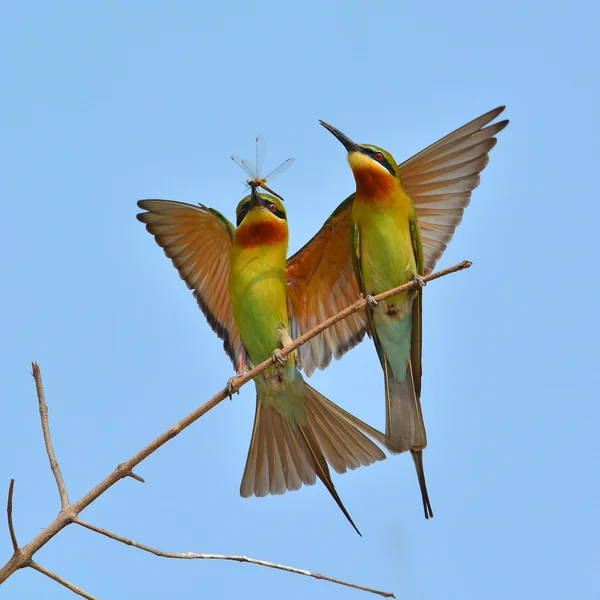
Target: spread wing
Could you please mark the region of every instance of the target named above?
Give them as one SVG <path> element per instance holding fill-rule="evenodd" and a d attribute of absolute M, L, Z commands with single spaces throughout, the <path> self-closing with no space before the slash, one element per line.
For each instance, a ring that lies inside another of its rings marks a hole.
<path fill-rule="evenodd" d="M 509 124 L 507 120 L 487 125 L 503 112 L 505 107 L 499 107 L 468 123 L 399 165 L 401 183 L 415 205 L 424 251 L 423 275 L 430 274 L 445 250 L 462 218 L 465 207 L 469 204 L 472 191 L 480 184 L 480 174 L 489 162 L 489 153 L 497 142 L 496 135 Z M 289 304 L 292 337 L 297 337 L 355 301 L 360 294 L 353 270 L 349 243 L 353 194 L 338 207 L 313 239 L 288 260 L 287 272 Z M 309 377 L 316 368 L 324 369 L 330 364 L 332 354 L 337 359 L 361 341 L 369 329 L 365 312 L 360 312 L 348 318 L 316 337 L 300 348 L 300 357 L 303 368 Z"/>
<path fill-rule="evenodd" d="M 487 113 L 458 129 L 399 165 L 400 177 L 404 188 L 413 201 L 418 219 L 424 246 L 424 275 L 430 274 L 445 250 L 462 218 L 465 207 L 469 204 L 472 191 L 480 184 L 480 174 L 489 162 L 488 154 L 497 142 L 495 135 L 507 126 L 508 119 L 485 127 L 504 111 L 504 107 L 499 107 Z"/>
<path fill-rule="evenodd" d="M 288 260 L 286 275 L 287 281 L 291 336 L 297 338 L 319 323 L 339 312 L 360 298 L 360 294 L 355 278 L 350 247 L 351 211 L 353 194 L 337 208 L 314 237 L 301 249 Z M 316 368 L 324 369 L 330 364 L 332 355 L 337 359 L 363 340 L 367 327 L 366 314 L 362 311 L 353 314 L 317 336 L 299 348 L 300 365 L 309 377 Z"/>
<path fill-rule="evenodd" d="M 229 296 L 228 283 L 230 264 L 230 254 L 234 233 L 233 225 L 218 212 L 200 205 L 196 206 L 178 202 L 162 200 L 140 200 L 137 206 L 146 211 L 137 215 L 138 220 L 145 224 L 147 229 L 155 238 L 158 245 L 162 247 L 195 297 L 210 326 L 223 341 L 225 350 L 236 368 L 240 356 L 242 343 L 235 324 Z"/>

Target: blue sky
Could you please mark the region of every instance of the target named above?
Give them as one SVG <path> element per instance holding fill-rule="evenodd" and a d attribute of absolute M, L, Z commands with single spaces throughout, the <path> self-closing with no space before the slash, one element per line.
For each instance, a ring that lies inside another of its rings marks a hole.
<path fill-rule="evenodd" d="M 425 460 L 435 519 L 424 521 L 411 458 L 403 456 L 335 478 L 336 486 L 364 537 L 359 539 L 321 485 L 266 499 L 240 499 L 238 492 L 255 410 L 253 384 L 217 408 L 137 468 L 147 484 L 123 480 L 81 515 L 88 521 L 163 550 L 242 554 L 313 570 L 417 600 L 534 598 L 579 600 L 600 598 L 600 550 L 598 453 L 597 240 L 598 203 L 595 182 L 599 149 L 597 3 L 365 2 L 220 2 L 22 2 L 5 4 L 1 17 L 0 180 L 2 207 L 0 325 L 0 492 L 15 477 L 15 527 L 24 545 L 55 517 L 59 506 L 40 431 L 30 361 L 42 365 L 56 449 L 73 500 L 82 496 L 121 462 L 221 388 L 232 373 L 230 363 L 177 273 L 136 218 L 138 198 L 167 198 L 213 206 L 231 218 L 244 192 L 243 175 L 228 156 L 252 156 L 254 137 L 261 132 L 268 142 L 267 168 L 293 155 L 296 164 L 277 180 L 277 191 L 284 195 L 291 228 L 290 252 L 304 244 L 354 185 L 342 148 L 317 122 L 323 118 L 359 141 L 384 146 L 400 161 L 487 110 L 506 103 L 511 125 L 502 133 L 463 222 L 439 266 L 472 259 L 474 268 L 431 284 L 425 292 L 423 404 L 429 437 Z M 100 598 L 361 598 L 364 594 L 307 578 L 236 563 L 171 561 L 154 557 L 71 526 L 40 551 L 35 559 Z M 372 345 L 364 344 L 310 380 L 321 392 L 371 423 L 383 428 L 383 381 Z M 71 598 L 72 594 L 34 571 L 17 572 L 0 590 L 1 598 Z M 0 561 L 11 556 L 6 526 L 0 527 Z"/>

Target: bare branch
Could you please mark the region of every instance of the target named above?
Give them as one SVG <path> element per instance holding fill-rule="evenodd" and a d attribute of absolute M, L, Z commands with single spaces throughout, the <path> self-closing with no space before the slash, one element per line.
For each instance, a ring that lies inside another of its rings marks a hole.
<path fill-rule="evenodd" d="M 395 598 L 393 593 L 378 590 L 354 584 L 317 573 L 305 570 L 238 555 L 202 554 L 189 552 L 185 553 L 179 553 L 165 552 L 145 545 L 111 532 L 105 529 L 98 527 L 78 519 L 74 522 L 92 531 L 124 544 L 131 546 L 160 557 L 175 559 L 192 560 L 192 559 L 213 560 L 218 560 L 244 562 L 306 576 L 330 582 L 344 586 L 374 594 L 387 598 Z"/>
<path fill-rule="evenodd" d="M 78 514 L 121 479 L 130 476 L 134 468 L 149 456 L 229 396 L 227 388 L 223 389 L 198 408 L 155 439 L 131 458 L 120 465 L 93 489 L 75 503 L 69 506 L 65 487 L 52 448 L 47 417 L 47 408 L 44 398 L 40 372 L 38 364 L 33 362 L 33 367 L 40 404 L 40 411 L 49 458 L 57 481 L 63 502 L 63 508 L 55 520 L 43 530 L 18 553 L 13 554 L 11 558 L 0 570 L 0 585 L 16 571 L 29 565 L 34 554 L 59 532 L 78 518 Z M 328 319 L 280 350 L 280 356 L 284 358 L 311 339 L 339 321 L 367 307 L 367 300 L 362 298 L 336 315 Z M 393 289 L 374 296 L 374 301 L 380 301 L 409 290 L 422 287 L 422 284 L 470 267 L 472 263 L 465 261 L 455 265 Z M 236 389 L 239 389 L 275 363 L 276 359 L 271 357 L 241 376 L 234 379 Z"/>
<path fill-rule="evenodd" d="M 35 570 L 43 574 L 57 582 L 76 594 L 88 600 L 97 600 L 97 598 L 89 594 L 77 586 L 74 585 L 64 579 L 48 569 L 40 565 L 33 561 L 28 565 Z"/>
<path fill-rule="evenodd" d="M 62 509 L 68 507 L 70 503 L 66 487 L 53 447 L 50 430 L 48 415 L 48 408 L 45 397 L 40 367 L 37 362 L 32 362 L 32 374 L 35 380 L 38 399 L 40 416 L 45 444 L 51 468 L 54 475 L 60 496 Z"/>
<path fill-rule="evenodd" d="M 7 515 L 9 531 L 11 539 L 14 552 L 17 553 L 20 551 L 16 536 L 12 517 L 13 497 L 15 480 L 12 478 L 9 487 L 7 506 Z"/>

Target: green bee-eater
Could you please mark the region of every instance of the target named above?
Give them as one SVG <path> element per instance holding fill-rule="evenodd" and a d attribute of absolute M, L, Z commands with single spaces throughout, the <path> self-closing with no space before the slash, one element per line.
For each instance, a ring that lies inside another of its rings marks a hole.
<path fill-rule="evenodd" d="M 288 227 L 285 208 L 279 199 L 269 194 L 260 194 L 253 188 L 252 193 L 240 202 L 236 211 L 237 229 L 215 209 L 164 200 L 144 200 L 137 203 L 145 212 L 137 215 L 171 260 L 194 295 L 213 330 L 223 339 L 226 352 L 238 370 L 238 374 L 272 356 L 275 351 L 289 343 L 290 317 L 297 333 L 306 331 L 305 323 L 322 320 L 320 315 L 311 315 L 312 301 L 320 296 L 302 282 L 309 280 L 314 269 L 314 261 L 320 250 L 318 245 L 307 245 L 302 257 L 297 256 L 287 263 Z M 365 433 L 385 445 L 391 445 L 384 435 L 331 402 L 306 383 L 296 366 L 296 357 L 293 352 L 286 362 L 273 365 L 255 379 L 257 398 L 254 426 L 240 491 L 243 497 L 279 494 L 315 483 L 317 476 L 322 481 L 352 525 L 356 528 L 335 489 L 329 470 L 328 462 L 338 474 L 385 459 L 385 454 Z M 342 343 L 348 347 L 361 339 L 362 318 L 340 328 Z"/>
<path fill-rule="evenodd" d="M 505 109 L 500 107 L 476 119 L 445 137 L 400 165 L 383 149 L 370 145 L 359 145 L 335 128 L 320 121 L 345 147 L 356 182 L 356 191 L 339 206 L 307 247 L 319 242 L 322 248 L 321 267 L 312 274 L 316 280 L 326 280 L 334 292 L 339 282 L 369 297 L 406 283 L 431 272 L 450 241 L 484 169 L 489 160 L 488 154 L 497 142 L 495 135 L 507 125 L 508 120 L 486 126 Z M 384 373 L 386 402 L 386 433 L 397 445 L 387 447 L 393 452 L 411 450 L 417 472 L 426 519 L 433 515 L 425 480 L 422 451 L 428 445 L 420 401 L 421 391 L 422 299 L 420 290 L 401 294 L 378 304 L 371 302 L 364 323 L 355 331 L 354 342 L 366 329 L 373 338 Z M 300 348 L 300 355 L 305 372 L 309 375 L 317 368 L 327 367 L 332 349 L 338 358 L 354 344 L 344 345 L 335 340 L 318 340 L 312 346 Z M 349 271 L 353 268 L 356 280 L 349 284 Z M 333 277 L 331 269 L 339 269 L 339 277 Z"/>

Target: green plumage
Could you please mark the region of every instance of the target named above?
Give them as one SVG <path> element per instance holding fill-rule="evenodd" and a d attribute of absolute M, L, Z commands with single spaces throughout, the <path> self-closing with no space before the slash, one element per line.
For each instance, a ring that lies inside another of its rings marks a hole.
<path fill-rule="evenodd" d="M 481 173 L 489 161 L 488 153 L 496 144 L 496 134 L 506 127 L 508 120 L 490 124 L 505 108 L 501 106 L 484 114 L 452 132 L 399 165 L 389 152 L 372 145 L 358 144 L 338 129 L 321 120 L 322 125 L 339 140 L 348 152 L 347 157 L 356 181 L 356 191 L 336 211 L 335 215 L 352 200 L 351 245 L 352 262 L 359 290 L 364 294 L 371 295 L 402 285 L 431 272 L 449 244 L 471 198 L 471 192 L 479 185 Z M 410 450 L 414 460 L 422 495 L 425 517 L 433 516 L 425 482 L 422 452 L 427 440 L 420 403 L 422 370 L 422 294 L 420 289 L 398 295 L 366 310 L 369 326 L 384 373 L 386 396 L 386 431 L 403 450 Z"/>
<path fill-rule="evenodd" d="M 352 208 L 351 246 L 355 273 L 361 293 L 372 296 L 410 282 L 423 273 L 423 245 L 414 207 L 411 200 L 402 187 L 397 170 L 389 172 L 365 155 L 357 152 L 348 156 L 358 185 Z M 367 310 L 374 343 L 384 372 L 386 396 L 386 433 L 401 451 L 410 450 L 414 460 L 421 490 L 426 518 L 433 515 L 428 496 L 423 468 L 422 451 L 428 443 L 420 403 L 421 375 L 421 292 L 412 290 L 392 297 Z M 392 157 L 387 153 L 389 163 L 396 165 Z M 372 152 L 380 152 L 376 147 L 369 147 Z"/>

